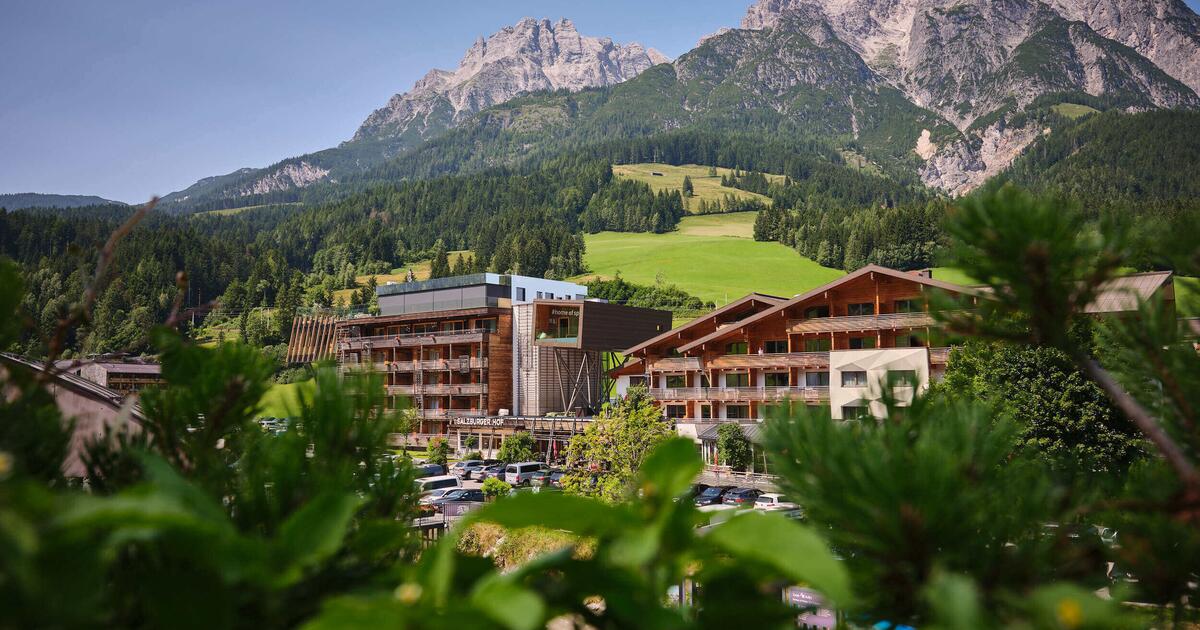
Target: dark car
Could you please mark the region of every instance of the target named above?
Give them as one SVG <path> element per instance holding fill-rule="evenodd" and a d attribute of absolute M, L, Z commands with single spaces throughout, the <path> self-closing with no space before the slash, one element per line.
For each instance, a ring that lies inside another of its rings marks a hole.
<path fill-rule="evenodd" d="M 419 479 L 437 476 L 441 476 L 446 474 L 445 467 L 437 464 L 427 464 L 423 465 L 414 466 L 414 478 Z"/>
<path fill-rule="evenodd" d="M 709 486 L 693 499 L 694 505 L 700 507 L 710 505 L 721 504 L 723 497 L 726 493 L 736 489 L 734 486 Z"/>
<path fill-rule="evenodd" d="M 708 484 L 700 483 L 695 483 L 690 487 L 688 491 L 680 497 L 684 500 L 694 500 L 710 487 Z"/>
<path fill-rule="evenodd" d="M 498 478 L 503 480 L 505 469 L 505 464 L 496 464 L 494 465 L 486 466 L 473 472 L 473 478 L 483 481 L 489 478 Z"/>
<path fill-rule="evenodd" d="M 753 507 L 757 499 L 762 494 L 762 491 L 750 488 L 736 488 L 722 496 L 722 503 L 728 505 L 733 505 L 739 507 Z"/>
<path fill-rule="evenodd" d="M 545 469 L 534 473 L 530 480 L 530 485 L 535 486 L 548 486 L 552 475 L 557 471 Z"/>
<path fill-rule="evenodd" d="M 552 471 L 544 484 L 550 487 L 560 489 L 562 488 L 562 479 L 566 476 L 566 471 Z"/>
<path fill-rule="evenodd" d="M 433 511 L 435 513 L 442 513 L 444 504 L 452 502 L 474 502 L 481 503 L 485 501 L 485 496 L 481 490 L 475 489 L 458 489 L 447 492 L 441 497 L 423 505 L 424 509 Z"/>

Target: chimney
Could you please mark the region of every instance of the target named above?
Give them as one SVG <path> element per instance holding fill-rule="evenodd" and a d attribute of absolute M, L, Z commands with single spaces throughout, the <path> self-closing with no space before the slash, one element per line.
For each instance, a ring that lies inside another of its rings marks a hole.
<path fill-rule="evenodd" d="M 924 269 L 918 270 L 911 272 L 912 274 L 929 279 L 933 279 L 934 274 L 934 270 L 931 268 L 926 268 Z"/>

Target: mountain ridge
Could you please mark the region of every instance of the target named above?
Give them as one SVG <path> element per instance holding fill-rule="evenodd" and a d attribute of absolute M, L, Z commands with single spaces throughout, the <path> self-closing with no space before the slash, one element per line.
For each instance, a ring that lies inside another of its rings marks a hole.
<path fill-rule="evenodd" d="M 43 193 L 9 193 L 0 195 L 0 207 L 10 211 L 31 208 L 61 208 L 65 209 L 101 205 L 129 205 L 124 202 L 111 200 L 92 195 L 78 195 Z"/>

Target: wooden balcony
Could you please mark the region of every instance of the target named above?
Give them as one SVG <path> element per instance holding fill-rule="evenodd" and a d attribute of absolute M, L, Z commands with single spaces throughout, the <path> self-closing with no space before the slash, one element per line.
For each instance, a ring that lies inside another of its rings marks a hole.
<path fill-rule="evenodd" d="M 485 357 L 472 357 L 470 358 L 460 358 L 417 361 L 397 361 L 377 363 L 347 364 L 341 367 L 346 371 L 368 371 L 406 373 L 420 371 L 458 371 L 462 372 L 479 369 L 487 369 L 489 360 Z"/>
<path fill-rule="evenodd" d="M 697 371 L 702 369 L 699 357 L 669 357 L 654 361 L 651 366 L 651 370 L 657 372 L 680 372 Z"/>
<path fill-rule="evenodd" d="M 659 388 L 650 390 L 650 395 L 657 400 L 665 402 L 690 401 L 734 402 L 767 402 L 791 400 L 824 401 L 829 400 L 829 387 L 756 387 L 734 388 L 709 388 Z"/>
<path fill-rule="evenodd" d="M 802 353 L 724 355 L 710 360 L 706 366 L 712 369 L 761 369 L 784 368 L 819 369 L 828 369 L 830 364 L 830 352 L 804 352 Z"/>
<path fill-rule="evenodd" d="M 914 313 L 896 313 L 860 316 L 849 316 L 792 320 L 788 320 L 788 334 L 810 334 L 908 329 L 936 326 L 937 321 L 932 314 L 921 312 Z"/>
<path fill-rule="evenodd" d="M 483 330 L 465 330 L 459 331 L 424 333 L 418 333 L 364 337 L 350 337 L 339 342 L 338 350 L 363 350 L 387 348 L 474 343 L 480 343 L 484 341 L 489 333 Z"/>
<path fill-rule="evenodd" d="M 929 348 L 930 363 L 933 365 L 944 365 L 948 364 L 951 348 Z"/>
<path fill-rule="evenodd" d="M 488 384 L 476 383 L 474 384 L 433 384 L 411 385 L 398 385 L 386 387 L 388 395 L 414 396 L 419 395 L 430 395 L 437 396 L 441 395 L 462 396 L 488 394 Z"/>
<path fill-rule="evenodd" d="M 475 409 L 418 409 L 417 414 L 424 419 L 441 419 L 454 418 L 483 417 L 488 415 L 485 410 Z"/>

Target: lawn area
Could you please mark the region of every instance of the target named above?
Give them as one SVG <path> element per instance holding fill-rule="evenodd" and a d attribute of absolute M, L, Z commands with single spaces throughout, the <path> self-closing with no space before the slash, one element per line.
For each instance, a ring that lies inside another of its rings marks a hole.
<path fill-rule="evenodd" d="M 933 269 L 933 279 L 965 286 L 970 286 L 980 284 L 979 282 L 969 277 L 959 269 L 950 267 L 937 267 Z"/>
<path fill-rule="evenodd" d="M 262 415 L 282 418 L 292 416 L 298 409 L 298 396 L 301 389 L 311 390 L 314 386 L 314 381 L 310 380 L 301 383 L 275 384 L 267 391 L 262 400 Z"/>
<path fill-rule="evenodd" d="M 747 228 L 753 225 L 754 213 L 686 217 L 676 232 L 664 234 L 606 232 L 587 236 L 585 260 L 590 272 L 583 280 L 593 277 L 611 278 L 619 272 L 627 280 L 641 284 L 653 284 L 659 278 L 705 300 L 712 300 L 720 306 L 755 291 L 787 297 L 800 293 L 843 276 L 844 272 L 823 267 L 778 243 L 757 242 L 748 237 Z"/>
<path fill-rule="evenodd" d="M 1060 115 L 1074 120 L 1089 114 L 1096 113 L 1100 111 L 1088 106 L 1071 103 L 1060 103 L 1051 108 Z"/>
<path fill-rule="evenodd" d="M 770 205 L 771 199 L 765 196 L 721 186 L 721 177 L 731 173 L 732 169 L 718 168 L 716 177 L 708 175 L 711 167 L 696 165 L 675 166 L 653 163 L 626 165 L 613 165 L 613 171 L 615 176 L 647 183 L 656 192 L 682 190 L 684 176 L 690 176 L 693 182 L 694 196 L 684 200 L 688 212 L 696 212 L 702 199 L 711 203 L 722 199 L 729 193 L 740 199 L 756 199 Z M 773 182 L 785 180 L 784 176 L 767 174 L 768 179 Z"/>
<path fill-rule="evenodd" d="M 1179 316 L 1192 318 L 1200 317 L 1200 278 L 1181 276 L 1175 276 L 1176 302 Z"/>
<path fill-rule="evenodd" d="M 198 213 L 196 215 L 209 215 L 226 216 L 235 215 L 245 211 L 264 208 L 272 206 L 301 206 L 302 202 L 285 202 L 287 203 L 264 204 L 226 209 L 209 211 Z"/>
<path fill-rule="evenodd" d="M 421 260 L 392 270 L 390 274 L 375 274 L 377 284 L 381 286 L 390 282 L 399 283 L 405 282 L 408 270 L 412 269 L 418 281 L 428 280 L 430 275 L 431 260 Z M 452 267 L 458 256 L 462 254 L 467 262 L 473 261 L 473 253 L 469 250 L 448 251 L 449 262 Z M 349 304 L 351 294 L 355 289 L 346 289 L 333 292 L 333 298 L 335 303 L 340 299 Z M 356 276 L 356 281 L 359 286 L 365 286 L 371 276 L 367 275 Z"/>

